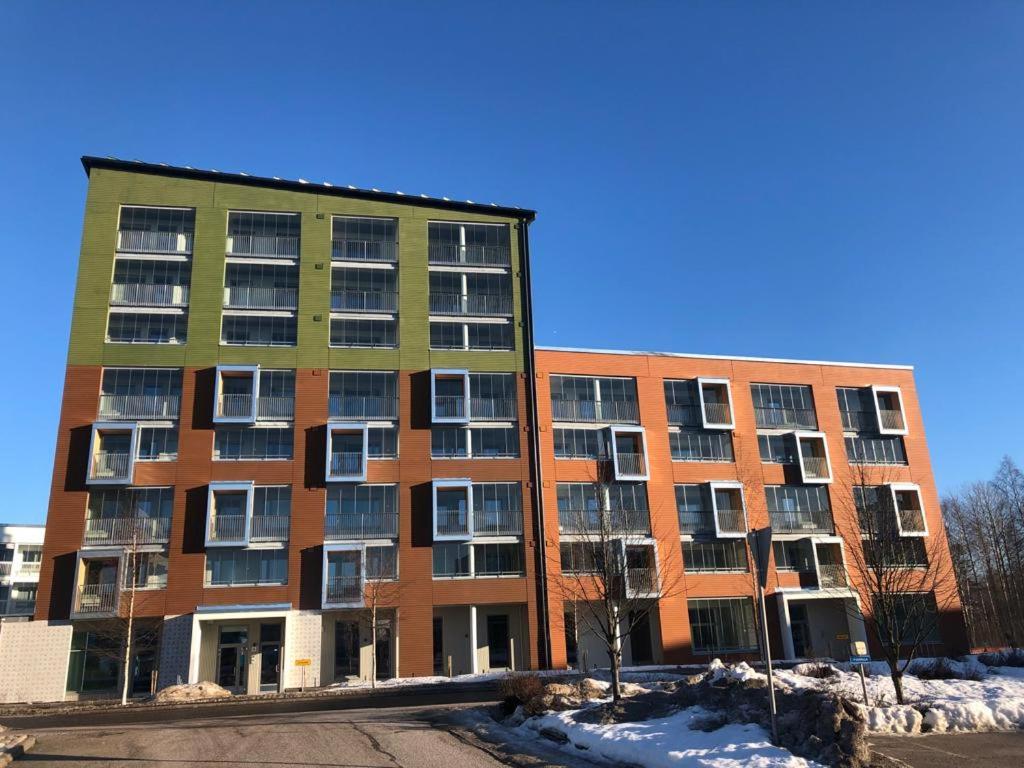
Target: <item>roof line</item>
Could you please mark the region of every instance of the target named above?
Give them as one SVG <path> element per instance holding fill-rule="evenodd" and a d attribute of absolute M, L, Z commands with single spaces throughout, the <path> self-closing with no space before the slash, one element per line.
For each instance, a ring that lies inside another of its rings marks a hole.
<path fill-rule="evenodd" d="M 85 155 L 80 158 L 87 177 L 93 168 L 98 168 L 204 181 L 236 184 L 374 201 L 443 209 L 468 213 L 489 213 L 531 221 L 536 218 L 536 211 L 519 207 L 461 201 L 397 192 L 385 192 L 374 189 L 364 189 L 351 186 L 336 186 L 328 182 L 312 183 L 302 179 L 294 180 L 209 170 L 132 160 Z"/>
<path fill-rule="evenodd" d="M 913 365 L 900 364 L 833 361 L 762 357 L 683 353 L 671 352 L 624 350 L 583 348 L 538 345 L 534 349 L 541 351 L 640 356 L 725 360 L 749 362 L 760 362 L 783 363 L 805 365 L 821 365 L 866 368 L 878 368 L 904 370 L 915 370 Z"/>

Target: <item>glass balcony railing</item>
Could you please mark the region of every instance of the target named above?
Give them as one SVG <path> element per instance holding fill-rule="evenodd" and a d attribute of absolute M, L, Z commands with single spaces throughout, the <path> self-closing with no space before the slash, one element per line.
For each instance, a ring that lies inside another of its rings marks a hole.
<path fill-rule="evenodd" d="M 634 401 L 558 400 L 552 400 L 553 419 L 557 421 L 570 422 L 624 422 L 633 423 L 639 420 L 638 402 Z"/>
<path fill-rule="evenodd" d="M 99 415 L 102 419 L 121 420 L 178 419 L 180 409 L 180 395 L 110 394 L 100 394 Z"/>
<path fill-rule="evenodd" d="M 391 396 L 361 396 L 335 395 L 331 394 L 329 398 L 329 417 L 335 419 L 374 420 L 395 420 L 398 415 L 398 398 Z"/>

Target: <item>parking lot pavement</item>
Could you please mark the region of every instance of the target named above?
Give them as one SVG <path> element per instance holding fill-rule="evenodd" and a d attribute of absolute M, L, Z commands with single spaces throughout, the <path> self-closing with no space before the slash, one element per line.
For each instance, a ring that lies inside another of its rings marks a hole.
<path fill-rule="evenodd" d="M 953 734 L 938 734 L 913 737 L 909 736 L 873 736 L 869 738 L 874 752 L 879 758 L 875 764 L 880 768 L 966 768 L 977 766 L 981 768 L 1020 768 L 1024 763 L 1024 731 Z"/>
<path fill-rule="evenodd" d="M 129 766 L 143 768 L 172 768 L 176 766 L 214 766 L 224 768 L 262 766 L 331 766 L 350 768 L 498 768 L 505 765 L 471 743 L 455 736 L 436 721 L 444 708 L 426 707 L 285 713 L 114 726 L 104 725 L 36 729 L 37 745 L 24 759 L 25 768 L 66 768 L 70 762 L 78 768 L 99 768 L 103 766 Z"/>

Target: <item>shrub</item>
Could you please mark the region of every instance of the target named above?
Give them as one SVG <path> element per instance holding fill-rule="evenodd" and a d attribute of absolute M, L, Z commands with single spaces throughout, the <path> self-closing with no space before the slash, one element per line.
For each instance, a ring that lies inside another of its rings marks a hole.
<path fill-rule="evenodd" d="M 947 658 L 938 658 L 934 659 L 923 659 L 912 665 L 909 672 L 920 679 L 931 680 L 943 680 L 956 679 L 977 681 L 983 678 L 983 670 L 972 664 L 955 662 Z"/>
<path fill-rule="evenodd" d="M 983 664 L 990 666 L 1024 667 L 1024 649 L 1016 648 L 1000 651 L 980 654 L 977 659 Z"/>
<path fill-rule="evenodd" d="M 537 696 L 544 693 L 544 687 L 539 675 L 530 673 L 511 674 L 502 679 L 499 684 L 499 691 L 503 700 L 503 707 L 506 712 L 513 712 L 518 705 L 524 705 Z"/>
<path fill-rule="evenodd" d="M 835 677 L 839 675 L 839 671 L 827 663 L 808 663 L 799 665 L 798 674 L 803 676 L 821 679 L 825 679 Z"/>

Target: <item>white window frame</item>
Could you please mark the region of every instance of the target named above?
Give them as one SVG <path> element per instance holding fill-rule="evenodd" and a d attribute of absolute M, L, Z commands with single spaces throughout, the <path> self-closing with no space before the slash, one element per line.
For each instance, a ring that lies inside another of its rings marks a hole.
<path fill-rule="evenodd" d="M 205 547 L 247 547 L 249 543 L 253 511 L 255 481 L 211 481 L 208 485 L 207 507 L 205 518 Z M 244 534 L 240 540 L 217 540 L 211 538 L 212 523 L 211 514 L 214 509 L 215 496 L 219 492 L 226 492 L 230 493 L 242 491 L 246 493 Z"/>
<path fill-rule="evenodd" d="M 610 444 L 611 454 L 613 462 L 614 476 L 616 480 L 629 482 L 636 481 L 648 481 L 650 476 L 648 453 L 645 430 L 644 426 L 624 425 L 612 425 L 607 428 Z M 616 436 L 620 433 L 639 435 L 643 460 L 643 470 L 641 474 L 628 474 L 620 470 Z"/>
<path fill-rule="evenodd" d="M 794 433 L 796 444 L 796 450 L 802 481 L 808 484 L 829 484 L 833 482 L 833 474 L 827 438 L 824 432 L 817 432 L 799 431 Z M 804 463 L 801 440 L 820 440 L 823 447 L 827 470 L 827 476 L 823 478 L 809 476 Z"/>
<path fill-rule="evenodd" d="M 729 378 L 720 378 L 698 377 L 697 382 L 702 424 L 705 429 L 726 430 L 731 430 L 735 428 L 735 414 L 731 389 L 731 384 Z M 730 418 L 728 423 L 716 423 L 708 421 L 705 407 L 704 388 L 705 384 L 716 386 L 724 386 L 727 398 Z"/>
<path fill-rule="evenodd" d="M 438 542 L 451 541 L 471 541 L 474 537 L 474 529 L 473 484 L 470 478 L 444 478 L 432 480 L 432 504 L 433 540 Z M 437 513 L 438 509 L 437 498 L 439 489 L 465 489 L 466 493 L 467 515 L 467 532 L 454 534 L 439 534 Z"/>
<path fill-rule="evenodd" d="M 258 408 L 260 365 L 217 365 L 215 375 L 215 385 L 213 403 L 213 414 L 212 421 L 216 424 L 255 424 Z M 224 375 L 251 373 L 252 389 L 250 415 L 239 417 L 232 417 L 219 415 Z"/>
<path fill-rule="evenodd" d="M 873 404 L 877 422 L 879 435 L 908 435 L 906 410 L 902 396 L 901 388 L 897 386 L 890 386 L 872 385 L 871 387 Z M 884 427 L 882 421 L 881 408 L 880 410 L 878 394 L 895 394 L 898 403 L 903 425 L 903 429 L 893 429 Z"/>
<path fill-rule="evenodd" d="M 86 485 L 106 485 L 111 486 L 132 485 L 134 478 L 134 471 L 138 449 L 138 423 L 123 421 L 118 422 L 108 421 L 93 422 L 91 428 L 88 465 L 86 475 Z M 99 447 L 100 434 L 105 432 L 114 433 L 128 433 L 130 437 L 127 477 L 123 478 L 93 478 L 93 469 L 96 452 Z"/>
<path fill-rule="evenodd" d="M 737 481 L 715 481 L 708 483 L 715 526 L 716 538 L 743 538 L 747 536 L 748 523 L 743 483 Z M 716 494 L 716 490 L 739 490 L 743 520 L 743 530 L 739 532 L 723 531 L 720 525 Z"/>
<path fill-rule="evenodd" d="M 365 422 L 327 422 L 327 432 L 325 462 L 325 482 L 365 482 L 367 478 L 368 446 L 369 423 Z M 359 433 L 362 437 L 362 452 L 360 470 L 357 474 L 349 475 L 332 475 L 331 468 L 334 436 L 336 432 L 353 433 Z"/>
<path fill-rule="evenodd" d="M 322 576 L 322 587 L 321 604 L 323 609 L 334 608 L 354 608 L 363 607 L 365 602 L 366 564 L 366 542 L 344 542 L 346 543 L 326 544 L 323 547 Z M 327 590 L 329 555 L 334 552 L 358 551 L 360 555 L 359 577 L 360 581 L 359 600 L 343 602 L 329 602 L 327 596 Z"/>
<path fill-rule="evenodd" d="M 431 422 L 437 424 L 469 424 L 471 415 L 470 410 L 471 405 L 470 388 L 470 377 L 468 369 L 431 369 Z M 448 417 L 438 416 L 436 410 L 436 381 L 439 376 L 443 378 L 455 378 L 461 376 L 463 380 L 464 417 Z"/>
<path fill-rule="evenodd" d="M 913 483 L 890 483 L 888 485 L 893 505 L 893 511 L 896 516 L 897 530 L 901 537 L 928 537 L 928 525 L 926 513 L 920 486 Z M 916 494 L 921 515 L 922 531 L 904 531 L 902 524 L 897 495 L 901 492 L 912 492 Z"/>

